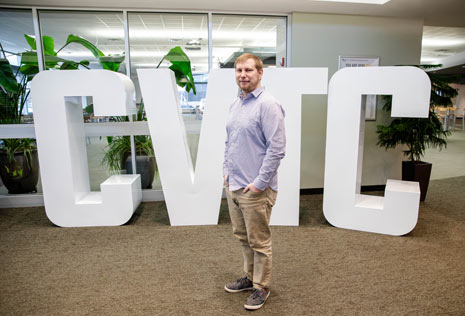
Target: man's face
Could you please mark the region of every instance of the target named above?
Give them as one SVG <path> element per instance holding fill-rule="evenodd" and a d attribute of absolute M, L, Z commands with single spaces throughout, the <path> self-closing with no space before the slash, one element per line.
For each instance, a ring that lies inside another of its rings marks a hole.
<path fill-rule="evenodd" d="M 240 89 L 246 93 L 250 93 L 260 86 L 260 82 L 263 74 L 263 70 L 257 71 L 254 60 L 252 59 L 248 59 L 243 62 L 238 62 L 235 67 L 236 77 L 236 82 Z"/>

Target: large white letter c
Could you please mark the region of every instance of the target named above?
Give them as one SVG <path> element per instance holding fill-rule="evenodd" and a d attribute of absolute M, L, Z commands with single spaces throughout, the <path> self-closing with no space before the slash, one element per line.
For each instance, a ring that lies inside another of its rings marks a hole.
<path fill-rule="evenodd" d="M 421 69 L 414 67 L 367 67 L 365 68 L 345 68 L 339 71 L 332 77 L 329 86 L 324 188 L 323 209 L 324 215 L 331 224 L 337 227 L 392 235 L 404 235 L 411 231 L 417 224 L 420 194 L 418 183 L 394 180 L 388 180 L 386 185 L 385 198 L 360 194 L 362 162 L 363 154 L 364 112 L 361 108 L 361 101 L 362 95 L 376 94 L 393 95 L 392 116 L 403 117 L 428 117 L 431 84 L 427 75 Z"/>

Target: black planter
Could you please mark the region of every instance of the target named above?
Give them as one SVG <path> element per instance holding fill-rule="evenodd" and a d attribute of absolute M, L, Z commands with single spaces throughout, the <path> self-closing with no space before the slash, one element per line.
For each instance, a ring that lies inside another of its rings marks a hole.
<path fill-rule="evenodd" d="M 23 152 L 15 153 L 13 162 L 8 162 L 6 151 L 0 151 L 0 175 L 3 183 L 8 190 L 8 193 L 13 194 L 19 194 L 24 193 L 37 192 L 37 186 L 39 174 L 39 166 L 37 150 L 30 150 L 31 155 L 25 156 Z"/>
<path fill-rule="evenodd" d="M 421 195 L 420 196 L 420 201 L 424 201 L 426 197 L 428 187 L 432 168 L 432 164 L 430 163 L 418 161 L 402 161 L 402 180 L 409 181 L 419 182 Z"/>
<path fill-rule="evenodd" d="M 154 179 L 155 171 L 155 161 L 154 157 L 144 156 L 136 156 L 136 169 L 137 173 L 141 175 L 141 189 L 148 189 L 152 188 L 152 183 Z M 126 173 L 128 174 L 132 174 L 132 159 L 130 155 L 125 161 Z"/>

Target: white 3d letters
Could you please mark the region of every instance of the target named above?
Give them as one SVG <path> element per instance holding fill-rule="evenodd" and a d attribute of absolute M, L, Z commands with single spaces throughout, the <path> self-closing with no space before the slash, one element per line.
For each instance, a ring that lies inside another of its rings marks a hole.
<path fill-rule="evenodd" d="M 142 199 L 140 180 L 140 175 L 114 175 L 101 184 L 101 192 L 90 192 L 82 108 L 80 104 L 72 103 L 70 96 L 93 96 L 94 114 L 100 116 L 135 114 L 134 85 L 129 78 L 118 73 L 101 70 L 72 70 L 70 71 L 44 71 L 35 76 L 31 86 L 35 125 L 35 131 L 37 140 L 45 207 L 48 218 L 56 225 L 65 227 L 88 226 L 105 226 L 122 225 L 128 221 Z"/>
<path fill-rule="evenodd" d="M 331 224 L 337 227 L 384 234 L 397 235 L 404 235 L 411 231 L 417 223 L 420 197 L 419 185 L 415 182 L 388 180 L 386 185 L 385 198 L 360 194 L 361 171 L 363 152 L 364 114 L 361 104 L 362 95 L 371 94 L 392 95 L 392 116 L 401 117 L 428 117 L 429 103 L 431 85 L 428 76 L 420 69 L 413 67 L 368 67 L 366 68 L 346 68 L 339 71 L 332 77 L 329 86 L 328 113 L 326 143 L 325 172 L 323 208 L 324 215 Z"/>
<path fill-rule="evenodd" d="M 127 115 L 135 113 L 134 86 L 129 78 L 121 74 L 104 70 L 74 71 L 44 71 L 35 76 L 31 86 L 35 125 L 46 213 L 52 222 L 60 226 L 100 226 L 121 225 L 129 220 L 142 198 L 139 175 L 120 175 L 111 177 L 101 184 L 101 192 L 90 192 L 84 129 L 81 104 L 71 101 L 76 96 L 93 96 L 94 113 L 99 116 Z M 368 67 L 364 68 L 346 68 L 337 72 L 331 79 L 329 87 L 323 207 L 324 216 L 332 225 L 343 228 L 401 236 L 411 231 L 417 223 L 420 195 L 418 183 L 388 180 L 384 198 L 360 194 L 365 116 L 361 103 L 362 95 L 371 94 L 393 95 L 392 115 L 400 117 L 428 117 L 430 86 L 429 77 L 420 69 L 413 67 Z M 229 106 L 239 92 L 234 80 L 234 69 L 213 70 L 210 74 L 195 171 L 190 156 L 173 73 L 168 69 L 142 69 L 138 74 L 168 212 L 172 225 L 217 225 L 223 184 L 222 169 L 226 123 Z M 279 195 L 270 220 L 272 225 L 298 225 L 299 211 L 301 125 L 301 94 L 325 94 L 327 90 L 327 68 L 286 68 L 282 69 L 264 69 L 263 86 L 284 106 L 287 143 L 286 154 L 278 171 Z"/>
<path fill-rule="evenodd" d="M 196 225 L 217 224 L 223 183 L 222 169 L 225 135 L 225 128 L 229 107 L 237 95 L 238 89 L 234 80 L 234 69 L 213 70 L 209 75 L 205 111 L 202 124 L 195 173 L 190 157 L 173 74 L 169 69 L 139 69 L 138 73 L 156 156 L 165 199 L 170 219 L 171 225 Z M 289 69 L 265 69 L 263 85 L 283 106 L 286 112 L 285 120 L 287 141 L 286 156 L 283 160 L 279 169 L 279 195 L 271 217 L 271 225 L 298 225 L 299 209 L 301 125 L 301 94 L 327 94 L 327 68 L 291 68 Z"/>

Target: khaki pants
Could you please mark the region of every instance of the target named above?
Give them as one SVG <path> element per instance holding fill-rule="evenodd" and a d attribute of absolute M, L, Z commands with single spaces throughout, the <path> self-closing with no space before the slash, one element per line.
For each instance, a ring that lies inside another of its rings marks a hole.
<path fill-rule="evenodd" d="M 244 271 L 248 278 L 252 280 L 255 288 L 268 288 L 270 284 L 272 264 L 272 247 L 271 232 L 269 226 L 272 206 L 275 204 L 277 193 L 268 187 L 265 191 L 258 193 L 250 191 L 243 193 L 243 188 L 232 192 L 226 187 L 227 198 L 232 225 L 234 235 L 238 238 L 242 245 Z"/>

